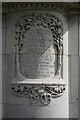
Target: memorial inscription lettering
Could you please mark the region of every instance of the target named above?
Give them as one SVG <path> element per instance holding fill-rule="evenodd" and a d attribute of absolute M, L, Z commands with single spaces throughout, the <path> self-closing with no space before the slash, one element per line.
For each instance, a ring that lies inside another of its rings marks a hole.
<path fill-rule="evenodd" d="M 20 58 L 21 72 L 25 77 L 30 78 L 39 78 L 37 79 L 47 77 L 53 77 L 54 75 L 54 69 L 55 55 L 53 45 L 53 39 L 52 34 L 50 30 L 46 28 L 44 28 L 41 26 L 37 27 L 34 27 L 29 30 L 28 29 L 28 34 L 26 34 L 24 41 L 25 43 L 22 48 L 21 51 L 22 55 L 21 53 Z M 24 65 L 25 67 L 25 68 L 23 67 Z"/>
<path fill-rule="evenodd" d="M 61 76 L 62 59 L 63 39 L 63 27 L 62 23 L 60 19 L 56 17 L 51 14 L 47 13 L 41 13 L 35 14 L 37 13 L 31 13 L 33 14 L 29 14 L 22 17 L 16 22 L 16 35 L 15 40 L 16 38 L 15 49 L 15 55 L 16 65 L 15 63 L 16 69 L 16 83 L 14 80 L 11 84 L 11 91 L 15 94 L 21 96 L 29 96 L 31 99 L 32 103 L 35 103 L 40 102 L 44 105 L 48 105 L 50 103 L 51 99 L 51 98 L 58 97 L 62 95 L 65 89 L 65 84 L 62 79 Z M 61 79 L 61 83 L 60 81 Z"/>

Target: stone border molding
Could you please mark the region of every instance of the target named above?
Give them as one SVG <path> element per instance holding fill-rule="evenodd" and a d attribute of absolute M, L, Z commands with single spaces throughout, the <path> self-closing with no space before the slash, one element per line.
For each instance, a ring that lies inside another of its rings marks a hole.
<path fill-rule="evenodd" d="M 5 2 L 7 3 L 3 2 L 3 13 L 7 13 L 5 14 L 10 13 L 21 11 L 24 10 L 24 11 L 27 10 L 45 10 L 54 11 L 58 12 L 63 13 L 63 14 L 68 16 L 70 14 L 74 14 L 78 15 L 78 6 L 79 2 Z"/>
<path fill-rule="evenodd" d="M 3 12 L 5 13 L 6 12 L 7 13 L 19 11 L 24 10 L 33 10 L 33 9 L 37 10 L 41 9 L 42 10 L 48 10 L 46 9 L 50 10 L 54 10 L 59 12 L 63 12 L 64 14 L 64 10 L 66 13 L 68 9 L 67 8 L 65 4 L 63 3 L 58 4 L 57 2 L 18 2 L 20 3 L 16 2 L 17 3 L 13 2 L 15 3 L 4 3 L 3 6 Z"/>

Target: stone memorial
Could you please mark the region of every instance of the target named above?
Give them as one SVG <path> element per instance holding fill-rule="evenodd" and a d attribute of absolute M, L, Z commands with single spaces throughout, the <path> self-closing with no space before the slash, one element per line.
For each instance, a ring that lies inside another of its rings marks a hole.
<path fill-rule="evenodd" d="M 33 103 L 37 103 L 39 102 L 44 105 L 48 105 L 50 102 L 52 97 L 53 98 L 58 97 L 62 95 L 65 90 L 65 86 L 66 84 L 62 78 L 61 72 L 63 72 L 61 70 L 63 66 L 63 62 L 62 64 L 63 58 L 63 25 L 60 19 L 57 17 L 51 14 L 47 13 L 31 13 L 33 14 L 28 14 L 24 16 L 23 15 L 20 19 L 19 18 L 15 24 L 15 61 L 16 73 L 14 81 L 11 82 L 11 89 L 12 93 L 17 94 L 15 95 L 30 97 L 32 102 Z"/>
<path fill-rule="evenodd" d="M 1 76 L 0 83 L 0 119 L 11 118 L 78 118 L 78 109 L 79 103 L 78 93 L 79 85 L 78 87 L 79 81 L 78 83 L 79 75 L 79 64 L 80 64 L 79 60 L 80 55 L 79 34 L 80 27 L 79 12 L 79 5 L 78 0 L 74 3 L 75 2 L 58 2 L 50 2 L 37 0 L 28 0 L 25 2 L 6 2 L 10 0 L 3 0 L 2 4 L 0 4 L 1 9 L 0 10 L 1 14 L 0 15 L 0 21 L 1 25 L 0 30 L 0 37 L 1 41 L 0 46 L 0 78 Z"/>

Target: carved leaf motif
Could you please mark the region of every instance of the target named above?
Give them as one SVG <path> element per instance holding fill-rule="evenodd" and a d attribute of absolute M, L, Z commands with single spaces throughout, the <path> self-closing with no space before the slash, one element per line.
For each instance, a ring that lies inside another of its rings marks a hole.
<path fill-rule="evenodd" d="M 17 95 L 22 96 L 26 96 L 27 98 L 27 96 L 31 98 L 31 102 L 34 104 L 38 103 L 36 102 L 40 102 L 44 105 L 48 105 L 51 101 L 51 98 L 53 98 L 61 96 L 65 90 L 65 86 L 61 85 L 45 85 L 47 84 L 41 85 L 40 84 L 34 85 L 30 84 L 32 85 L 28 84 L 30 85 L 17 85 L 19 84 L 15 85 L 12 84 L 11 89 L 12 92 Z"/>
<path fill-rule="evenodd" d="M 42 14 L 38 13 L 40 14 L 33 14 L 27 15 L 18 20 L 16 24 L 16 37 L 17 39 L 21 39 L 21 35 L 19 35 L 24 33 L 33 26 L 37 26 L 36 25 L 40 26 L 40 25 L 46 28 L 48 28 L 52 31 L 53 37 L 55 41 L 59 38 L 59 39 L 56 45 L 58 46 L 56 47 L 59 47 L 63 44 L 60 44 L 60 43 L 62 39 L 62 24 L 60 20 L 56 17 L 50 14 Z M 22 40 L 19 40 L 20 43 Z M 55 36 L 54 38 L 54 34 L 55 32 Z M 23 38 L 24 40 L 25 35 Z"/>

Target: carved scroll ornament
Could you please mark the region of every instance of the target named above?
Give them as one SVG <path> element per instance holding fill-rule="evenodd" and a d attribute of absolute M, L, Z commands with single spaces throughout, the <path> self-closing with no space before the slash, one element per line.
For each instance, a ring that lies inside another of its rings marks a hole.
<path fill-rule="evenodd" d="M 63 33 L 63 27 L 62 23 L 60 19 L 56 17 L 51 14 L 47 13 L 39 13 L 37 14 L 34 13 L 27 15 L 20 18 L 16 23 L 16 35 L 15 40 L 16 38 L 15 45 L 15 52 L 16 68 L 16 77 L 17 79 L 16 84 L 12 83 L 11 86 L 11 91 L 15 94 L 21 96 L 29 96 L 31 99 L 32 103 L 35 103 L 39 101 L 43 104 L 46 105 L 50 103 L 51 99 L 51 98 L 58 97 L 62 95 L 65 89 L 65 84 L 66 83 L 62 84 L 57 83 L 56 85 L 53 83 L 48 84 L 44 83 L 44 79 L 43 78 L 43 83 L 37 83 L 37 85 L 34 83 L 33 85 L 31 82 L 29 83 L 22 84 L 18 81 L 22 81 L 21 82 L 26 80 L 30 81 L 21 74 L 20 69 L 20 53 L 22 48 L 25 43 L 24 39 L 25 37 L 26 32 L 32 27 L 35 26 L 42 26 L 51 30 L 54 41 L 54 46 L 56 47 L 58 56 L 57 59 L 57 64 L 58 62 L 57 69 L 57 70 L 55 74 L 53 80 L 57 75 L 57 79 L 59 80 L 63 80 L 61 78 L 61 69 L 62 61 L 61 63 L 62 57 L 63 41 L 63 37 L 62 39 Z"/>

